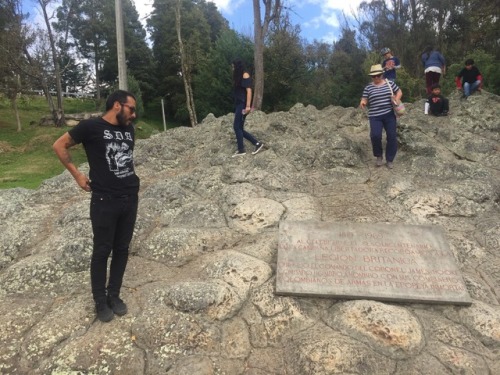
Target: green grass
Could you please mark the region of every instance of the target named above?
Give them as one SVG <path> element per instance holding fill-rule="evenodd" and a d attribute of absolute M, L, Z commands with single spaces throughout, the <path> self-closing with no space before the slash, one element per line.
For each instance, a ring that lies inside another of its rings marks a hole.
<path fill-rule="evenodd" d="M 64 168 L 52 150 L 52 144 L 56 139 L 70 128 L 42 127 L 37 125 L 41 118 L 50 114 L 47 103 L 43 97 L 37 96 L 24 96 L 18 100 L 18 105 L 22 127 L 21 132 L 17 132 L 17 124 L 14 111 L 7 99 L 0 97 L 0 189 L 20 187 L 31 189 L 37 188 L 45 180 L 63 172 Z M 96 105 L 94 101 L 69 98 L 65 98 L 64 106 L 65 113 L 96 112 Z M 157 120 L 150 120 L 146 119 L 137 121 L 137 138 L 141 139 L 148 138 L 154 133 L 163 130 L 163 124 Z M 71 149 L 71 154 L 74 162 L 77 166 L 87 161 L 82 145 L 78 145 Z"/>

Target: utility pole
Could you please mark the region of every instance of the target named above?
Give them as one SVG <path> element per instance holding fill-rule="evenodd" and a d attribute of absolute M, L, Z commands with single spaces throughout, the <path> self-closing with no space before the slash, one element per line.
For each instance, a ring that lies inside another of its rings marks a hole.
<path fill-rule="evenodd" d="M 121 0 L 115 0 L 115 13 L 116 23 L 117 45 L 118 74 L 119 85 L 119 89 L 128 90 L 127 74 L 127 70 L 125 53 L 124 30 L 123 21 L 122 4 Z"/>

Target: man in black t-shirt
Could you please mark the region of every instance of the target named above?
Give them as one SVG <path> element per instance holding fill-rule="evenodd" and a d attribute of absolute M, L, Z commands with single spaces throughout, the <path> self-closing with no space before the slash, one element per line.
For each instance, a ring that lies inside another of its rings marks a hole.
<path fill-rule="evenodd" d="M 107 322 L 114 318 L 114 314 L 123 315 L 127 313 L 127 306 L 120 298 L 120 291 L 124 274 L 128 259 L 128 252 L 136 220 L 138 203 L 139 179 L 134 170 L 133 155 L 135 134 L 132 122 L 136 117 L 136 99 L 130 92 L 119 90 L 110 95 L 106 102 L 106 112 L 102 117 L 84 120 L 68 132 L 64 134 L 54 143 L 53 148 L 59 159 L 83 190 L 91 192 L 90 215 L 93 233 L 93 251 L 90 268 L 92 293 L 96 306 L 97 317 L 100 321 Z M 83 144 L 90 168 L 89 177 L 82 173 L 72 162 L 69 149 L 79 143 Z M 107 271 L 107 263 L 112 251 L 112 256 L 108 282 L 106 287 Z"/>
<path fill-rule="evenodd" d="M 466 100 L 475 90 L 481 91 L 482 85 L 482 77 L 480 72 L 478 68 L 474 64 L 474 59 L 467 59 L 465 62 L 465 66 L 457 75 L 455 79 L 457 89 L 461 90 L 463 86 L 463 96 Z"/>

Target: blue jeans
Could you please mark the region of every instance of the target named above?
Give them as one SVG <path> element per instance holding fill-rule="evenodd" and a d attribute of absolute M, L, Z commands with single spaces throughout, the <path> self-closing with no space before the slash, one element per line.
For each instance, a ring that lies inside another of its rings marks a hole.
<path fill-rule="evenodd" d="M 255 146 L 258 142 L 253 135 L 249 133 L 244 130 L 244 123 L 246 116 L 241 113 L 245 108 L 245 102 L 240 104 L 236 105 L 234 121 L 233 126 L 236 137 L 238 150 L 240 153 L 245 151 L 244 143 L 244 139 L 249 140 Z"/>
<path fill-rule="evenodd" d="M 92 293 L 95 301 L 105 301 L 106 295 L 119 297 L 124 273 L 128 260 L 128 252 L 137 215 L 138 201 L 138 194 L 115 197 L 105 194 L 93 193 L 91 198 L 90 215 L 93 232 L 93 252 L 90 266 Z M 112 251 L 112 258 L 110 266 L 109 279 L 106 293 L 107 262 Z"/>
<path fill-rule="evenodd" d="M 478 80 L 471 84 L 467 82 L 464 82 L 463 86 L 464 94 L 467 98 L 469 96 L 475 91 L 479 88 L 481 81 Z"/>
<path fill-rule="evenodd" d="M 397 152 L 397 130 L 396 132 L 397 123 L 396 116 L 392 110 L 390 113 L 379 116 L 369 117 L 370 127 L 370 135 L 374 157 L 382 157 L 383 153 L 382 138 L 382 130 L 385 129 L 387 142 L 386 149 L 386 162 L 393 162 Z"/>

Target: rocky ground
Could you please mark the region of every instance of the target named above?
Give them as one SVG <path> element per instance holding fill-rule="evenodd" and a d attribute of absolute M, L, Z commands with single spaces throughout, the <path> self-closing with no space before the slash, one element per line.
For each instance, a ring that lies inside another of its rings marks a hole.
<path fill-rule="evenodd" d="M 368 119 L 361 109 L 330 107 L 320 110 L 298 104 L 288 112 L 250 114 L 245 127 L 266 144 L 265 152 L 232 159 L 235 146 L 231 115 L 216 118 L 210 115 L 197 128 L 177 128 L 137 143 L 136 168 L 142 180 L 139 214 L 122 294 L 130 313 L 109 323 L 96 322 L 89 284 L 89 261 L 92 245 L 88 194 L 78 189 L 68 172 L 49 180 L 36 190 L 13 189 L 0 191 L 0 372 L 7 374 L 142 374 L 194 375 L 417 374 L 500 374 L 500 98 L 485 92 L 463 101 L 452 95 L 449 117 L 431 117 L 423 114 L 423 101 L 407 105 L 407 115 L 399 119 L 399 150 L 394 169 L 375 168 L 368 135 Z M 473 301 L 470 307 L 278 296 L 274 294 L 279 222 L 287 220 L 420 224 L 440 226 L 444 231 Z"/>

